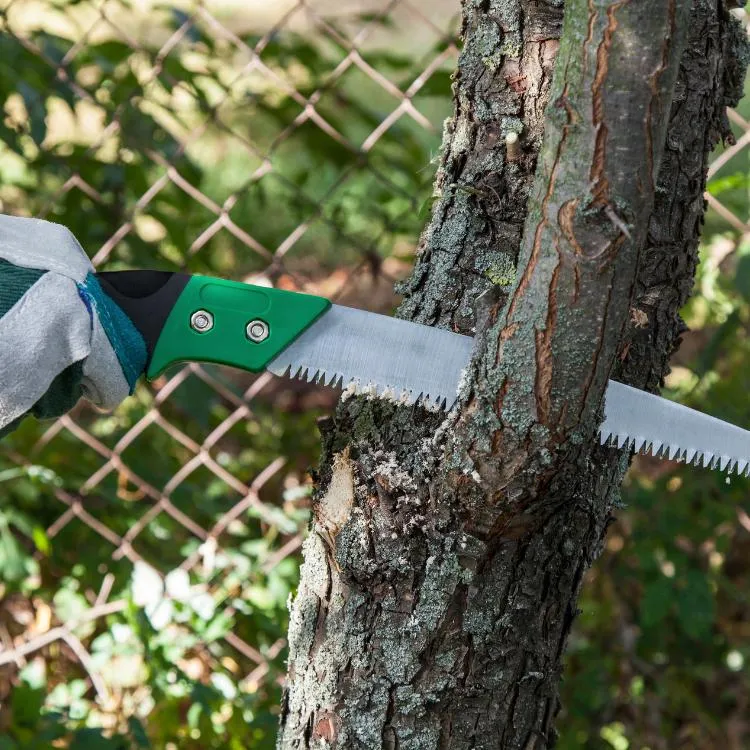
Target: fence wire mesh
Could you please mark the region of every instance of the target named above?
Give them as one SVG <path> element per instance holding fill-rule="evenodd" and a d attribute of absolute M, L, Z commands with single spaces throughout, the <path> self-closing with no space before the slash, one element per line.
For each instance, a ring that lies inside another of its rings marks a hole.
<path fill-rule="evenodd" d="M 2 65 L 9 84 L 5 94 L 0 198 L 4 212 L 38 216 L 66 224 L 75 233 L 99 270 L 132 267 L 184 269 L 310 292 L 384 312 L 393 308 L 392 284 L 407 272 L 432 174 L 431 158 L 439 144 L 439 128 L 448 111 L 449 75 L 456 62 L 457 8 L 398 0 L 386 4 L 291 2 L 256 3 L 249 9 L 217 1 L 180 8 L 113 0 L 74 3 L 18 0 L 2 4 Z M 308 466 L 315 463 L 315 416 L 330 408 L 336 396 L 306 386 L 194 364 L 171 372 L 139 392 L 114 415 L 101 415 L 83 405 L 51 425 L 26 424 L 3 448 L 4 475 L 15 510 L 8 522 L 12 558 L 27 591 L 5 591 L 0 622 L 0 698 L 8 698 L 14 679 L 41 671 L 63 710 L 86 700 L 103 727 L 122 730 L 154 701 L 143 643 L 175 666 L 166 676 L 175 695 L 202 683 L 231 698 L 241 689 L 245 721 L 253 721 L 278 699 L 288 596 L 296 580 L 297 557 L 307 516 Z M 200 734 L 196 716 L 188 730 Z"/>
<path fill-rule="evenodd" d="M 1 211 L 60 221 L 73 230 L 99 270 L 145 267 L 208 273 L 313 293 L 384 313 L 394 307 L 393 284 L 408 273 L 429 197 L 442 122 L 450 110 L 450 76 L 457 59 L 458 4 L 450 0 L 395 0 L 371 3 L 292 0 L 248 4 L 213 1 L 175 7 L 140 0 L 3 0 L 0 4 L 0 77 L 4 106 L 0 152 Z M 48 704 L 76 719 L 139 739 L 141 721 L 159 707 L 168 746 L 180 735 L 208 748 L 241 720 L 246 742 L 270 743 L 283 668 L 288 598 L 293 589 L 308 512 L 309 470 L 317 458 L 315 419 L 333 406 L 335 394 L 307 385 L 192 363 L 144 385 L 114 414 L 102 415 L 83 405 L 52 424 L 25 423 L 0 450 L 2 597 L 0 605 L 0 698 L 7 706 L 19 684 L 44 687 Z M 740 189 L 731 179 L 750 142 L 750 123 L 737 112 L 729 113 L 738 139 L 712 162 L 709 222 L 745 235 L 749 230 L 745 203 L 724 199 Z"/>

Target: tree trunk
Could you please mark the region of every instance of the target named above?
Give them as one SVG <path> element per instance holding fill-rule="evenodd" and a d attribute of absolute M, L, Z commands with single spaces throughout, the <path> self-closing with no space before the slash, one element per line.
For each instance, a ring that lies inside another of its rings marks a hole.
<path fill-rule="evenodd" d="M 561 661 L 584 574 L 600 551 L 629 457 L 599 444 L 595 434 L 608 377 L 652 390 L 659 388 L 683 328 L 678 312 L 691 288 L 700 229 L 708 154 L 721 136 L 730 137 L 724 109 L 740 97 L 746 53 L 743 31 L 719 0 L 567 0 L 563 16 L 562 0 L 464 0 L 463 45 L 454 87 L 455 114 L 446 127 L 432 218 L 422 237 L 417 267 L 404 287 L 400 316 L 478 336 L 478 346 L 458 407 L 449 416 L 359 397 L 342 400 L 334 418 L 322 424 L 323 453 L 300 587 L 292 609 L 289 667 L 278 745 L 283 750 L 310 748 L 417 750 L 503 748 L 538 750 L 554 746 Z M 507 150 L 505 137 L 519 132 L 521 151 Z"/>

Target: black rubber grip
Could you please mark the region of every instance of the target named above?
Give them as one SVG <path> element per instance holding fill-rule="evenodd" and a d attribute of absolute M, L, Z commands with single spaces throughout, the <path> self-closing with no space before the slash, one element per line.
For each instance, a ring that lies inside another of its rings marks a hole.
<path fill-rule="evenodd" d="M 103 272 L 95 275 L 104 291 L 128 316 L 144 338 L 147 347 L 149 364 L 158 339 L 175 304 L 191 278 L 189 274 L 159 271 L 137 270 L 135 271 Z"/>

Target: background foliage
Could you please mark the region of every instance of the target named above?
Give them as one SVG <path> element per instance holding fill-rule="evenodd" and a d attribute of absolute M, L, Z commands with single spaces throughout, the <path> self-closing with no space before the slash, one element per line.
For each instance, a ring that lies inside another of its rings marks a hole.
<path fill-rule="evenodd" d="M 429 201 L 442 120 L 449 112 L 457 7 L 424 1 L 327 6 L 322 2 L 259 3 L 253 13 L 215 2 L 181 7 L 124 0 L 1 0 L 0 5 L 0 201 L 3 212 L 40 216 L 67 224 L 101 269 L 140 267 L 185 269 L 324 294 L 353 305 L 388 312 L 394 305 L 392 283 L 407 273 Z M 317 460 L 316 419 L 331 409 L 336 396 L 317 388 L 194 365 L 144 386 L 112 416 L 81 407 L 55 425 L 27 422 L 0 446 L 0 750 L 59 748 L 272 748 L 275 734 L 290 596 L 297 581 L 299 543 L 308 519 L 309 470 Z M 638 458 L 627 480 L 620 517 L 586 586 L 568 657 L 560 748 L 750 748 L 750 504 L 747 480 L 663 461 Z M 747 150 L 750 102 L 732 116 L 739 143 L 716 163 L 696 294 L 684 314 L 691 327 L 668 383 L 667 396 L 750 427 L 750 249 Z"/>

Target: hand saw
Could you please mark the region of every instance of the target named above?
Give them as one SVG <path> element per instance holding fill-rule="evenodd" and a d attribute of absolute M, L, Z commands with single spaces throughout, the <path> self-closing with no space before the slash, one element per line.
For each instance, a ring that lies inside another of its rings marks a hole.
<path fill-rule="evenodd" d="M 178 362 L 193 361 L 223 364 L 254 372 L 266 370 L 274 374 L 352 390 L 411 404 L 417 401 L 445 410 L 455 403 L 460 379 L 472 356 L 474 338 L 452 332 L 331 303 L 323 297 L 195 275 L 152 271 L 101 272 L 97 276 L 105 292 L 122 308 L 145 339 L 148 350 L 146 378 L 153 379 Z M 605 395 L 605 419 L 599 430 L 600 442 L 652 455 L 750 475 L 750 432 L 664 398 L 609 380 Z"/>

